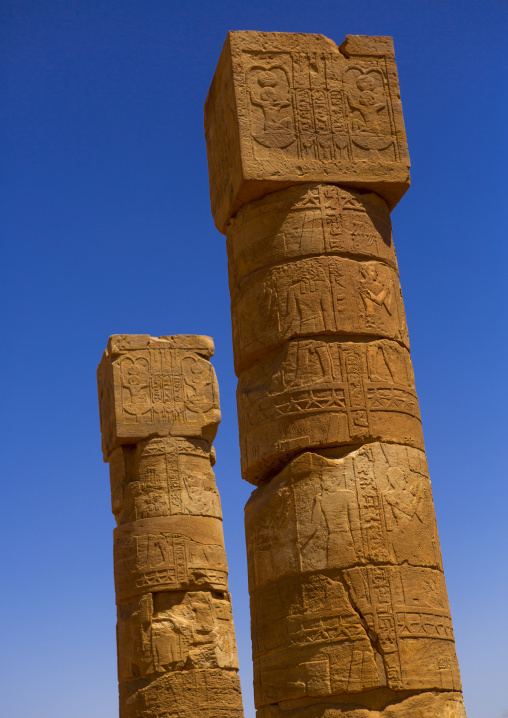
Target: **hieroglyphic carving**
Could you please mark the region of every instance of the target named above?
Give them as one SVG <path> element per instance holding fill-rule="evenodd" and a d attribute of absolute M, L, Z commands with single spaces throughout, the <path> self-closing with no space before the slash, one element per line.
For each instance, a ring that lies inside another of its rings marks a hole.
<path fill-rule="evenodd" d="M 423 448 L 420 417 L 409 352 L 397 343 L 385 340 L 365 343 L 305 340 L 295 340 L 285 344 L 281 349 L 260 359 L 240 376 L 237 395 L 243 477 L 256 484 L 266 473 L 273 474 L 293 455 L 305 449 L 334 446 L 379 438 Z"/>
<path fill-rule="evenodd" d="M 217 227 L 227 238 L 242 470 L 243 477 L 259 487 L 245 507 L 254 662 L 255 700 L 259 718 L 465 718 L 419 414 L 389 214 L 409 185 L 407 149 L 391 37 L 348 36 L 340 47 L 321 35 L 241 32 L 228 35 L 204 110 L 211 183 L 212 212 Z M 223 177 L 215 169 L 224 160 Z"/>
<path fill-rule="evenodd" d="M 325 454 L 305 453 L 294 459 L 271 481 L 254 492 L 246 506 L 247 551 L 249 566 L 249 585 L 252 590 L 283 577 L 316 570 L 343 569 L 358 565 L 383 564 L 399 565 L 404 564 L 443 570 L 430 485 L 424 451 L 396 444 L 372 443 L 338 458 L 341 450 L 328 450 Z"/>
<path fill-rule="evenodd" d="M 390 216 L 386 203 L 374 193 L 363 194 L 332 185 L 320 184 L 307 184 L 289 188 L 273 194 L 243 207 L 228 226 L 227 241 L 229 261 L 230 286 L 232 294 L 244 279 L 256 270 L 312 255 L 335 255 L 354 256 L 384 261 L 396 270 L 397 262 L 393 246 Z"/>
<path fill-rule="evenodd" d="M 118 601 L 124 601 L 135 595 L 151 591 L 177 590 L 181 588 L 204 587 L 219 590 L 227 590 L 227 567 L 222 535 L 222 526 L 219 520 L 207 517 L 174 516 L 165 518 L 139 520 L 117 527 L 114 532 L 115 584 Z"/>
<path fill-rule="evenodd" d="M 174 336 L 155 338 L 144 335 L 113 335 L 98 370 L 99 395 L 104 456 L 110 463 L 112 509 L 118 525 L 114 532 L 114 564 L 118 622 L 117 637 L 121 718 L 191 718 L 195 716 L 241 718 L 243 714 L 237 673 L 238 667 L 222 527 L 220 501 L 212 468 L 216 458 L 211 444 L 220 418 L 215 374 L 209 362 L 214 345 L 208 337 Z M 193 686 L 197 694 L 190 699 L 184 692 Z"/>
<path fill-rule="evenodd" d="M 211 456 L 208 444 L 204 440 L 167 437 L 144 440 L 135 445 L 128 445 L 114 450 L 110 464 L 113 510 L 118 524 L 145 518 L 183 514 L 221 518 L 220 499 L 211 465 Z"/>
<path fill-rule="evenodd" d="M 170 670 L 213 668 L 227 668 L 238 669 L 238 665 L 230 599 L 227 593 L 211 592 L 182 592 L 175 591 L 144 594 L 131 604 L 120 605 L 118 613 L 119 671 L 120 681 L 163 674 Z"/>
<path fill-rule="evenodd" d="M 205 106 L 205 129 L 209 162 L 212 210 L 217 225 L 223 232 L 228 222 L 242 205 L 293 183 L 323 181 L 375 190 L 393 207 L 409 186 L 409 163 L 391 38 L 365 38 L 348 36 L 340 48 L 323 36 L 286 33 L 233 32 L 228 35 Z"/>
<path fill-rule="evenodd" d="M 98 370 L 99 391 L 101 397 L 103 437 L 103 452 L 106 460 L 114 446 L 135 442 L 152 435 L 173 435 L 202 437 L 210 441 L 214 438 L 220 418 L 217 383 L 213 368 L 203 353 L 192 349 L 192 343 L 184 340 L 180 346 L 173 337 L 154 338 L 141 336 L 144 341 L 127 342 L 122 335 L 111 337 Z M 210 350 L 202 337 L 208 356 Z"/>
<path fill-rule="evenodd" d="M 232 295 L 231 307 L 236 371 L 240 372 L 262 354 L 292 338 L 325 335 L 345 336 L 356 335 L 374 338 L 385 337 L 409 344 L 400 286 L 396 272 L 384 264 L 376 262 L 361 262 L 337 257 L 314 257 L 259 271 L 245 282 L 240 290 Z M 259 309 L 255 312 L 251 311 L 253 306 Z"/>
<path fill-rule="evenodd" d="M 457 690 L 461 688 L 444 578 L 441 571 L 405 566 L 377 567 L 354 567 L 342 572 L 312 573 L 297 577 L 281 578 L 252 592 L 255 622 L 252 627 L 254 642 L 253 654 L 258 678 L 256 701 L 258 706 L 310 696 L 331 696 L 347 692 L 353 693 L 386 687 L 392 690 Z"/>
<path fill-rule="evenodd" d="M 243 718 L 243 711 L 240 684 L 237 672 L 233 670 L 217 669 L 207 669 L 205 670 L 188 670 L 169 672 L 154 680 L 124 681 L 120 683 L 120 718 Z"/>

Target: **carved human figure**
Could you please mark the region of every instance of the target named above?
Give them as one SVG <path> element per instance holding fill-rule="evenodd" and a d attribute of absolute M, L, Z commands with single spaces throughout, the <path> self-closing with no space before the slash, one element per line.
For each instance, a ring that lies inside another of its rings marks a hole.
<path fill-rule="evenodd" d="M 329 328 L 330 321 L 333 316 L 333 307 L 329 283 L 321 268 L 310 265 L 305 265 L 297 270 L 288 292 L 286 319 L 286 336 L 297 335 L 303 335 L 322 332 Z"/>
<path fill-rule="evenodd" d="M 418 513 L 418 507 L 419 501 L 414 492 L 413 488 L 407 481 L 403 471 L 398 467 L 390 467 L 387 472 L 387 477 L 390 488 L 384 492 L 384 499 L 388 505 L 389 509 L 386 513 L 387 521 L 387 530 L 392 531 L 398 528 L 404 523 L 416 516 L 422 521 Z"/>
<path fill-rule="evenodd" d="M 351 108 L 359 113 L 353 116 L 352 121 L 352 129 L 356 131 L 363 131 L 375 133 L 379 133 L 381 130 L 379 123 L 379 112 L 385 108 L 387 103 L 374 93 L 377 87 L 375 79 L 371 75 L 367 74 L 357 78 L 356 85 L 359 91 L 355 96 L 351 91 L 348 95 L 348 102 Z"/>
<path fill-rule="evenodd" d="M 125 363 L 123 375 L 124 388 L 127 392 L 127 401 L 124 401 L 123 406 L 125 412 L 133 416 L 142 417 L 151 411 L 151 403 L 149 391 L 149 386 L 146 374 L 147 367 L 142 360 L 136 360 L 138 361 Z"/>
<path fill-rule="evenodd" d="M 332 375 L 332 365 L 327 345 L 322 342 L 311 341 L 301 341 L 297 344 L 290 345 L 287 358 L 282 367 L 282 384 L 284 388 L 289 388 L 293 386 L 304 386 L 310 384 L 317 384 L 328 380 Z"/>
<path fill-rule="evenodd" d="M 260 89 L 256 91 L 251 90 L 250 95 L 251 101 L 254 106 L 261 108 L 264 118 L 263 133 L 255 133 L 254 138 L 261 144 L 267 147 L 285 148 L 294 141 L 295 137 L 292 128 L 292 120 L 287 111 L 291 107 L 291 103 L 283 91 L 276 73 L 272 71 L 262 71 L 256 79 Z"/>
<path fill-rule="evenodd" d="M 384 319 L 386 315 L 392 316 L 392 289 L 391 284 L 381 280 L 376 265 L 372 263 L 368 263 L 362 270 L 363 279 L 360 282 L 360 294 L 365 308 L 366 322 L 368 326 L 375 326 L 377 318 Z"/>
<path fill-rule="evenodd" d="M 318 528 L 324 524 L 326 531 L 327 564 L 331 567 L 339 565 L 354 565 L 361 556 L 360 535 L 360 524 L 356 496 L 354 491 L 347 489 L 345 473 L 338 476 L 333 466 L 323 466 L 321 476 L 321 489 L 315 497 L 312 515 L 312 525 L 316 527 L 315 531 L 309 538 L 306 543 L 310 543 Z"/>

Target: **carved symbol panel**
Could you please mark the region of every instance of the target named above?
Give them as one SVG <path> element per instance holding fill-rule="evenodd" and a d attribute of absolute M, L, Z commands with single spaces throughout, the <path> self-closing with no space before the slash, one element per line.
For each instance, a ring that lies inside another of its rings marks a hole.
<path fill-rule="evenodd" d="M 397 265 L 392 239 L 390 215 L 386 203 L 374 193 L 362 194 L 332 185 L 322 184 L 305 184 L 270 194 L 263 199 L 245 206 L 231 222 L 228 228 L 228 247 L 230 286 L 232 294 L 244 279 L 253 272 L 260 269 L 307 256 L 335 254 L 382 260 L 396 269 Z"/>
<path fill-rule="evenodd" d="M 210 441 L 214 438 L 220 417 L 217 382 L 212 365 L 200 353 L 175 346 L 175 339 L 146 337 L 144 344 L 117 341 L 117 337 L 113 337 L 98 369 L 100 402 L 105 456 L 117 445 L 135 442 L 154 434 L 203 437 Z"/>
<path fill-rule="evenodd" d="M 119 524 L 140 519 L 174 515 L 206 516 L 222 518 L 220 501 L 211 464 L 211 452 L 208 444 L 200 439 L 189 440 L 184 438 L 162 437 L 143 441 L 132 447 L 123 447 L 113 451 L 110 467 L 113 502 L 113 511 Z"/>
<path fill-rule="evenodd" d="M 258 679 L 255 685 L 256 706 L 310 696 L 331 696 L 348 692 L 353 693 L 387 687 L 393 690 L 449 690 L 460 691 L 461 687 L 445 584 L 441 571 L 407 566 L 373 567 L 356 567 L 342 572 L 315 573 L 298 577 L 281 579 L 252 592 L 255 673 Z"/>
<path fill-rule="evenodd" d="M 221 55 L 205 106 L 205 130 L 210 171 L 212 210 L 217 227 L 224 233 L 228 222 L 244 204 L 299 182 L 326 182 L 347 186 L 357 186 L 375 191 L 393 207 L 409 186 L 409 161 L 391 38 L 347 38 L 340 48 L 323 36 L 287 33 L 259 33 L 231 32 Z"/>
<path fill-rule="evenodd" d="M 278 351 L 261 359 L 250 369 L 243 372 L 239 381 L 237 395 L 242 461 L 242 476 L 255 484 L 266 474 L 272 475 L 298 451 L 375 439 L 393 441 L 423 448 L 420 417 L 409 353 L 397 343 L 383 340 L 367 343 L 303 340 L 293 340 Z"/>
<path fill-rule="evenodd" d="M 201 587 L 222 591 L 227 590 L 227 564 L 223 543 L 215 537 L 218 533 L 222 534 L 222 525 L 215 519 L 200 519 L 204 523 L 205 533 L 200 531 L 198 536 L 194 538 L 196 517 L 191 524 L 189 520 L 187 533 L 158 530 L 143 522 L 138 522 L 128 531 L 122 531 L 120 527 L 115 530 L 114 556 L 115 570 L 115 583 L 117 602 L 123 602 L 133 596 L 148 592 L 186 589 L 194 587 Z M 211 535 L 206 537 L 207 530 Z"/>
<path fill-rule="evenodd" d="M 319 162 L 339 165 L 357 160 L 391 163 L 401 160 L 384 59 L 367 58 L 349 64 L 332 52 L 275 52 L 243 51 L 242 58 L 246 82 L 238 88 L 248 96 L 252 155 L 257 159 L 270 159 L 280 155 L 305 163 Z"/>

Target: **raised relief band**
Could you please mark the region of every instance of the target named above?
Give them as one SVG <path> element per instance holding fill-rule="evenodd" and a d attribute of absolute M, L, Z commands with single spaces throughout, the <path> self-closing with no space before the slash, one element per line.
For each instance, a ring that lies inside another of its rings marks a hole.
<path fill-rule="evenodd" d="M 111 338 L 98 370 L 99 396 L 104 455 L 110 466 L 112 510 L 118 526 L 114 531 L 114 565 L 117 608 L 117 635 L 120 718 L 165 718 L 172 715 L 226 718 L 243 718 L 231 600 L 228 591 L 226 555 L 223 538 L 221 505 L 212 468 L 216 457 L 211 443 L 220 418 L 216 377 L 209 360 L 213 354 L 213 342 L 209 337 L 179 336 L 116 335 Z"/>
<path fill-rule="evenodd" d="M 237 396 L 243 478 L 257 484 L 280 469 L 291 457 L 304 450 L 353 444 L 380 439 L 424 449 L 418 402 L 409 352 L 397 343 L 385 340 L 374 342 L 349 342 L 306 340 L 295 340 L 285 344 L 282 348 L 260 359 L 240 375 Z"/>
<path fill-rule="evenodd" d="M 229 262 L 230 286 L 232 295 L 241 285 L 242 281 L 255 271 L 311 256 L 340 256 L 380 261 L 397 270 L 397 262 L 393 245 L 390 215 L 387 203 L 374 193 L 348 190 L 334 185 L 316 183 L 299 185 L 268 195 L 262 199 L 244 206 L 230 222 L 227 229 L 227 242 Z"/>
<path fill-rule="evenodd" d="M 334 257 L 314 257 L 291 262 L 266 270 L 261 270 L 244 282 L 240 290 L 232 295 L 231 306 L 236 368 L 238 374 L 253 363 L 259 356 L 291 339 L 302 337 L 330 336 L 348 338 L 376 339 L 381 338 L 393 339 L 410 348 L 398 276 L 395 270 L 379 262 L 366 262 Z M 255 304 L 257 312 L 251 312 Z"/>

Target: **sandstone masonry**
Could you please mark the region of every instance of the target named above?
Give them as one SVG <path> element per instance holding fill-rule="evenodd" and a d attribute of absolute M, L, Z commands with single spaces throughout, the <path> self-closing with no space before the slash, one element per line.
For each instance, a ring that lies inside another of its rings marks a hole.
<path fill-rule="evenodd" d="M 220 418 L 218 387 L 210 359 L 214 349 L 211 338 L 199 336 L 171 336 L 155 338 L 145 335 L 112 335 L 98 369 L 99 398 L 104 459 L 110 464 L 112 508 L 118 525 L 114 532 L 114 563 L 117 606 L 117 633 L 120 718 L 243 718 L 236 645 L 227 578 L 227 565 L 223 539 L 221 506 L 213 472 L 214 452 L 212 445 Z"/>
<path fill-rule="evenodd" d="M 348 36 L 340 47 L 321 35 L 235 32 L 228 34 L 204 108 L 212 210 L 217 227 L 227 236 L 235 367 L 238 377 L 238 408 L 243 477 L 257 486 L 246 507 L 246 520 L 256 705 L 261 718 L 465 718 L 460 680 L 409 348 L 409 343 L 389 213 L 409 187 L 409 162 L 392 40 L 386 37 Z"/>

